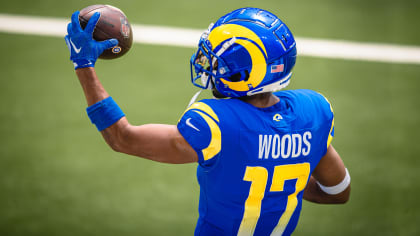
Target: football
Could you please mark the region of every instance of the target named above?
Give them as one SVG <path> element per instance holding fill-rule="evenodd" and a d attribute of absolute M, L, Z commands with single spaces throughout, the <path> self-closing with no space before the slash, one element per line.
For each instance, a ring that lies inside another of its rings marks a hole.
<path fill-rule="evenodd" d="M 92 15 L 96 12 L 100 12 L 100 18 L 93 33 L 93 38 L 97 41 L 103 41 L 109 39 L 114 38 L 118 40 L 118 45 L 104 51 L 99 57 L 103 59 L 114 59 L 120 57 L 125 54 L 129 51 L 132 45 L 133 38 L 132 29 L 130 24 L 125 14 L 119 9 L 115 7 L 108 5 L 91 5 L 81 10 L 79 16 L 80 25 L 84 29 Z"/>

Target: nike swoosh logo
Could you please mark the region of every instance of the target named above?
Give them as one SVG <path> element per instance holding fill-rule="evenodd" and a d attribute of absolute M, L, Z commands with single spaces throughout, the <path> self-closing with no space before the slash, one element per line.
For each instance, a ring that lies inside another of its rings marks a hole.
<path fill-rule="evenodd" d="M 76 54 L 80 53 L 80 52 L 82 48 L 83 47 L 78 48 L 76 47 L 74 43 L 73 43 L 71 39 L 70 40 L 71 45 L 76 53 Z"/>
<path fill-rule="evenodd" d="M 198 131 L 200 131 L 198 128 L 193 125 L 190 121 L 192 118 L 188 118 L 186 121 L 186 124 L 192 128 Z"/>

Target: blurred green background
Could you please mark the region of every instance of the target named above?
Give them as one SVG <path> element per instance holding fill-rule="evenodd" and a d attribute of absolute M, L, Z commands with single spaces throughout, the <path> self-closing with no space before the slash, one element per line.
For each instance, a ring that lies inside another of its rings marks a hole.
<path fill-rule="evenodd" d="M 0 235 L 192 235 L 197 217 L 198 185 L 195 179 L 195 164 L 181 165 L 161 164 L 113 152 L 105 143 L 85 114 L 86 105 L 82 91 L 73 70 L 64 39 L 0 33 L 0 110 Z M 351 201 L 344 205 L 319 205 L 305 202 L 300 221 L 294 235 L 419 235 L 420 207 L 417 203 L 420 191 L 419 133 L 420 109 L 420 65 L 409 65 L 299 57 L 289 89 L 304 88 L 317 90 L 327 96 L 334 106 L 336 121 L 334 145 L 341 155 L 350 171 L 352 179 Z M 317 0 L 288 1 L 274 0 L 251 1 L 247 0 L 179 1 L 147 1 L 117 0 L 101 2 L 121 8 L 133 24 L 149 24 L 204 29 L 213 21 L 231 10 L 246 6 L 253 6 L 267 9 L 279 16 L 288 24 L 296 36 L 399 44 L 420 46 L 420 38 L 418 10 L 420 1 L 355 0 L 351 1 Z M 196 89 L 189 83 L 189 58 L 195 49 L 136 44 L 125 57 L 112 61 L 98 61 L 96 68 L 102 82 L 133 124 L 156 123 L 175 124 Z M 98 2 L 94 1 L 18 0 L 1 4 L 0 13 L 6 13 L 58 17 L 69 17 L 73 11 Z"/>

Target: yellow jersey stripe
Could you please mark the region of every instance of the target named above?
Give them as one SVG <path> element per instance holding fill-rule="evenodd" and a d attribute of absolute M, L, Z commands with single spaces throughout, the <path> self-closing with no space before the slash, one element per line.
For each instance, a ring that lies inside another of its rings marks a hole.
<path fill-rule="evenodd" d="M 205 161 L 209 160 L 215 156 L 220 152 L 221 148 L 221 132 L 219 127 L 217 123 L 206 114 L 197 110 L 194 110 L 194 112 L 198 113 L 207 123 L 209 126 L 211 133 L 211 138 L 210 142 L 208 146 L 202 150 L 203 157 Z"/>
<path fill-rule="evenodd" d="M 202 111 L 206 113 L 211 117 L 218 122 L 220 122 L 218 117 L 211 107 L 206 104 L 202 102 L 197 102 L 188 107 L 188 108 L 184 113 L 184 114 L 188 111 L 193 109 Z M 182 114 L 181 118 L 183 116 Z"/>

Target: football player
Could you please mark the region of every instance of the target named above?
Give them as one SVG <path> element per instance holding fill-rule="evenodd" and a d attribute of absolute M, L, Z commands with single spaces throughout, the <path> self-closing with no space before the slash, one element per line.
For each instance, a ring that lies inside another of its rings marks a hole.
<path fill-rule="evenodd" d="M 194 235 L 290 235 L 297 225 L 302 205 L 302 199 L 318 203 L 344 203 L 348 201 L 350 192 L 350 176 L 342 160 L 331 144 L 334 134 L 334 119 L 332 107 L 326 98 L 316 92 L 308 90 L 294 90 L 274 92 L 288 86 L 296 59 L 296 42 L 290 30 L 278 17 L 267 11 L 255 8 L 242 8 L 223 16 L 202 34 L 197 51 L 190 60 L 192 83 L 203 89 L 211 89 L 216 98 L 192 103 L 184 113 L 177 125 L 150 124 L 134 126 L 129 123 L 121 110 L 100 83 L 94 69 L 95 62 L 102 51 L 118 44 L 114 38 L 100 43 L 92 39 L 92 33 L 100 14 L 94 14 L 83 31 L 79 25 L 78 12 L 74 13 L 65 38 L 80 82 L 88 103 L 87 113 L 108 144 L 116 151 L 160 162 L 173 163 L 186 163 L 197 162 L 197 176 L 200 187 L 199 216 Z"/>

